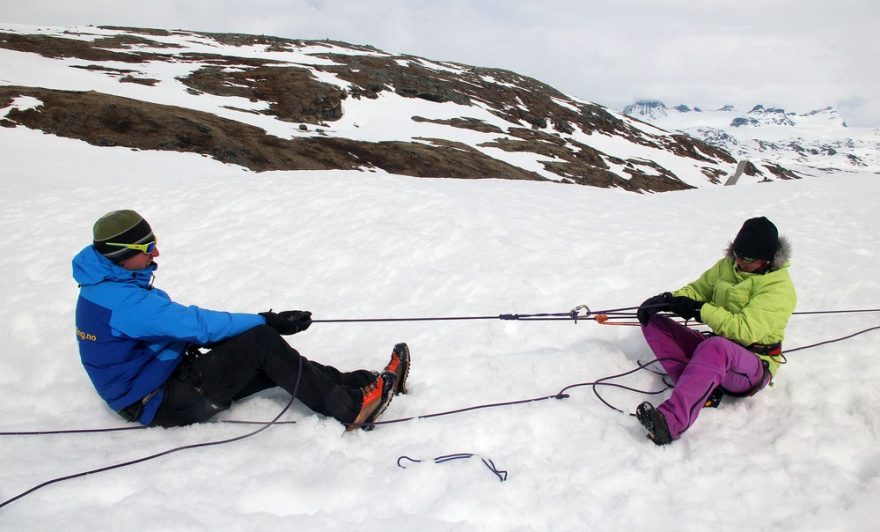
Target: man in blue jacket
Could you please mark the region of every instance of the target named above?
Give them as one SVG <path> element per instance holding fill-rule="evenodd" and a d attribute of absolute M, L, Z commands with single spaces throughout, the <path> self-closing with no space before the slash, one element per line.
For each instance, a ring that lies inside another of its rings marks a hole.
<path fill-rule="evenodd" d="M 390 362 L 381 373 L 364 370 L 345 372 L 304 358 L 281 337 L 306 330 L 311 323 L 311 313 L 302 311 L 266 312 L 258 314 L 220 312 L 176 303 L 163 291 L 151 285 L 159 252 L 153 230 L 144 218 L 131 209 L 108 212 L 93 225 L 94 241 L 73 258 L 73 276 L 80 288 L 76 311 L 76 333 L 82 362 L 99 395 L 123 418 L 150 426 L 176 426 L 205 421 L 230 406 L 231 402 L 271 387 L 280 386 L 316 412 L 339 419 L 348 429 L 371 428 L 377 416 L 388 406 L 394 394 L 405 393 L 410 357 L 406 344 L 395 345 Z"/>

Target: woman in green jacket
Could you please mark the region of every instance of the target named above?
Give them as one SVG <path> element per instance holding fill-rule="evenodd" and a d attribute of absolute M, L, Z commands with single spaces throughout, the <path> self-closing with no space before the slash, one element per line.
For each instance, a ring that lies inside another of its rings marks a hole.
<path fill-rule="evenodd" d="M 747 220 L 728 249 L 727 254 L 695 281 L 672 293 L 667 292 L 648 299 L 639 307 L 638 316 L 645 339 L 675 385 L 672 395 L 655 409 L 651 403 L 645 402 L 637 406 L 636 417 L 648 432 L 648 437 L 657 445 L 667 444 L 676 439 L 691 426 L 716 388 L 733 395 L 752 395 L 766 386 L 778 369 L 784 330 L 796 304 L 796 294 L 788 273 L 789 245 L 785 237 L 779 237 L 776 226 L 764 216 Z M 713 333 L 705 335 L 657 312 L 669 311 L 687 320 L 696 319 L 707 325 Z"/>

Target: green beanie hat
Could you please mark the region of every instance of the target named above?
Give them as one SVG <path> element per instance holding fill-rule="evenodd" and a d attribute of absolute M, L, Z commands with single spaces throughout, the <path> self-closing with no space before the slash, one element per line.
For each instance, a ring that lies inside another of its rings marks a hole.
<path fill-rule="evenodd" d="M 136 250 L 118 246 L 111 246 L 107 243 L 126 244 L 145 244 L 156 240 L 150 226 L 143 217 L 133 210 L 118 210 L 107 213 L 95 222 L 93 227 L 94 247 L 101 255 L 118 264 L 126 259 L 140 253 Z"/>

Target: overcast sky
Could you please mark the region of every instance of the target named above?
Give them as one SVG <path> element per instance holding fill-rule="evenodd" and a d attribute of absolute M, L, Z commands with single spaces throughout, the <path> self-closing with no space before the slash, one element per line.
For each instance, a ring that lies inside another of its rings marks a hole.
<path fill-rule="evenodd" d="M 711 109 L 730 103 L 745 111 L 758 103 L 800 113 L 835 105 L 851 126 L 880 126 L 880 0 L 741 0 L 722 2 L 711 0 L 550 0 L 538 1 L 469 0 L 0 0 L 0 22 L 45 25 L 120 25 L 205 31 L 251 33 L 306 39 L 334 39 L 357 44 L 369 44 L 386 51 L 510 70 L 541 80 L 570 95 L 618 109 L 638 99 L 653 98 L 671 105 L 684 104 Z"/>

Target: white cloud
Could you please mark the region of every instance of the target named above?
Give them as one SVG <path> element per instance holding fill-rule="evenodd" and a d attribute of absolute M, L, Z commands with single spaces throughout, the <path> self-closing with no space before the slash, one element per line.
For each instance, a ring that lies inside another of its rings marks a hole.
<path fill-rule="evenodd" d="M 774 0 L 747 0 L 719 5 L 695 0 L 623 0 L 619 2 L 560 0 L 543 3 L 493 0 L 379 0 L 364 2 L 357 0 L 254 0 L 247 2 L 227 0 L 150 1 L 32 0 L 25 2 L 2 1 L 5 22 L 63 25 L 108 24 L 265 34 L 308 39 L 328 38 L 374 46 L 388 51 L 512 70 L 538 79 L 574 96 L 618 108 L 638 98 L 653 97 L 674 105 L 680 103 L 710 107 L 731 103 L 743 107 L 761 103 L 801 112 L 836 104 L 851 125 L 880 125 L 880 74 L 876 56 L 880 41 L 874 25 L 880 18 L 880 4 L 872 0 Z"/>

